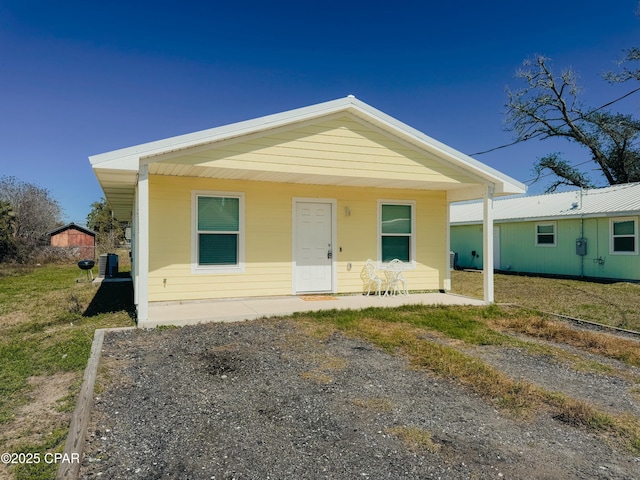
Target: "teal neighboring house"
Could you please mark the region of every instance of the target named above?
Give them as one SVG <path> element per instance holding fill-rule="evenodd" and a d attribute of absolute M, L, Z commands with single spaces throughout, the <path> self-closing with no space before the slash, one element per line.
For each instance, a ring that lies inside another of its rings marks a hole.
<path fill-rule="evenodd" d="M 640 280 L 640 254 L 638 242 L 638 234 L 640 211 L 640 182 L 602 188 L 578 190 L 558 193 L 495 200 L 493 211 L 494 220 L 493 239 L 494 269 L 503 271 L 627 280 Z M 450 215 L 450 245 L 457 258 L 457 267 L 462 268 L 483 268 L 482 254 L 483 248 L 482 231 L 483 203 L 474 203 L 451 204 Z"/>

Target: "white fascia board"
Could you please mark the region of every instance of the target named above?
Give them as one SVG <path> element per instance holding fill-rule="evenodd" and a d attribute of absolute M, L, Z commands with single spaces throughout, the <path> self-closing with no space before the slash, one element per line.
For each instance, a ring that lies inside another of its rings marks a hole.
<path fill-rule="evenodd" d="M 144 163 L 153 163 L 153 156 L 190 148 L 205 144 L 267 130 L 289 124 L 293 124 L 314 118 L 327 115 L 344 110 L 346 106 L 350 105 L 352 98 L 348 97 L 311 106 L 261 117 L 249 120 L 159 140 L 100 154 L 89 157 L 91 164 L 103 168 L 111 168 L 129 170 L 137 170 L 142 159 L 148 159 Z"/>
<path fill-rule="evenodd" d="M 111 170 L 131 171 L 136 172 L 138 171 L 138 157 L 131 155 L 126 156 L 114 155 L 109 155 L 120 151 L 116 151 L 92 156 L 88 157 L 94 170 L 98 169 Z"/>

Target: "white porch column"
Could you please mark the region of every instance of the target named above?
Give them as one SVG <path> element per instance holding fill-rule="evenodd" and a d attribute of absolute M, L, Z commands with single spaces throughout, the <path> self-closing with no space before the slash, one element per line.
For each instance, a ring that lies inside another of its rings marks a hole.
<path fill-rule="evenodd" d="M 138 326 L 143 326 L 148 320 L 148 293 L 149 271 L 149 197 L 148 174 L 148 164 L 141 164 L 139 170 L 137 196 L 137 213 L 138 225 L 136 266 L 137 286 L 138 290 L 137 297 L 137 314 Z"/>
<path fill-rule="evenodd" d="M 139 193 L 137 183 L 136 185 L 134 195 L 134 202 L 132 216 L 131 254 L 131 272 L 134 290 L 134 305 L 138 306 L 138 295 L 139 291 L 138 286 L 138 253 L 140 249 L 138 231 L 139 220 L 138 213 L 138 204 L 139 206 L 138 193 Z"/>
<path fill-rule="evenodd" d="M 447 292 L 451 291 L 451 267 L 450 252 L 451 248 L 450 229 L 450 216 L 451 202 L 449 197 L 449 193 L 447 191 L 446 206 L 446 237 L 445 245 L 446 251 L 446 276 L 444 280 L 443 288 Z"/>
<path fill-rule="evenodd" d="M 494 261 L 493 256 L 493 196 L 494 190 L 492 186 L 486 185 L 483 199 L 483 281 L 484 301 L 490 303 L 494 303 L 494 274 L 493 265 Z"/>

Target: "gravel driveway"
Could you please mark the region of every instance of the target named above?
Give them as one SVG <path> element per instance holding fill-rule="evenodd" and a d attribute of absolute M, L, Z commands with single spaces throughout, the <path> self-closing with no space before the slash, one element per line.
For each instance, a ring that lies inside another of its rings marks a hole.
<path fill-rule="evenodd" d="M 274 320 L 229 324 L 211 324 L 164 330 L 135 330 L 107 334 L 101 358 L 103 391 L 96 397 L 80 478 L 135 479 L 175 478 L 194 479 L 415 479 L 427 478 L 460 479 L 514 478 L 519 479 L 640 479 L 640 459 L 589 433 L 556 420 L 544 412 L 529 420 L 511 418 L 453 381 L 410 368 L 401 356 L 390 355 L 367 343 L 335 334 L 323 340 L 308 334 L 298 321 Z M 640 380 L 638 369 L 627 369 L 624 377 L 580 372 L 516 349 L 476 348 L 464 350 L 518 378 L 524 378 L 555 390 L 565 390 L 576 398 L 596 392 L 595 404 L 614 411 L 639 412 L 638 395 L 630 393 Z"/>

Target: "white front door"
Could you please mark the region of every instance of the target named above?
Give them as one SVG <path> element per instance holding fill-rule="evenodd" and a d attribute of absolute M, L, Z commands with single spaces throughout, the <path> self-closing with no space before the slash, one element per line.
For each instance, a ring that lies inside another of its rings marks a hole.
<path fill-rule="evenodd" d="M 332 203 L 297 200 L 295 204 L 295 220 L 294 233 L 295 237 L 294 264 L 294 287 L 295 293 L 332 292 L 332 275 L 333 255 L 332 240 L 333 236 L 332 229 Z"/>

